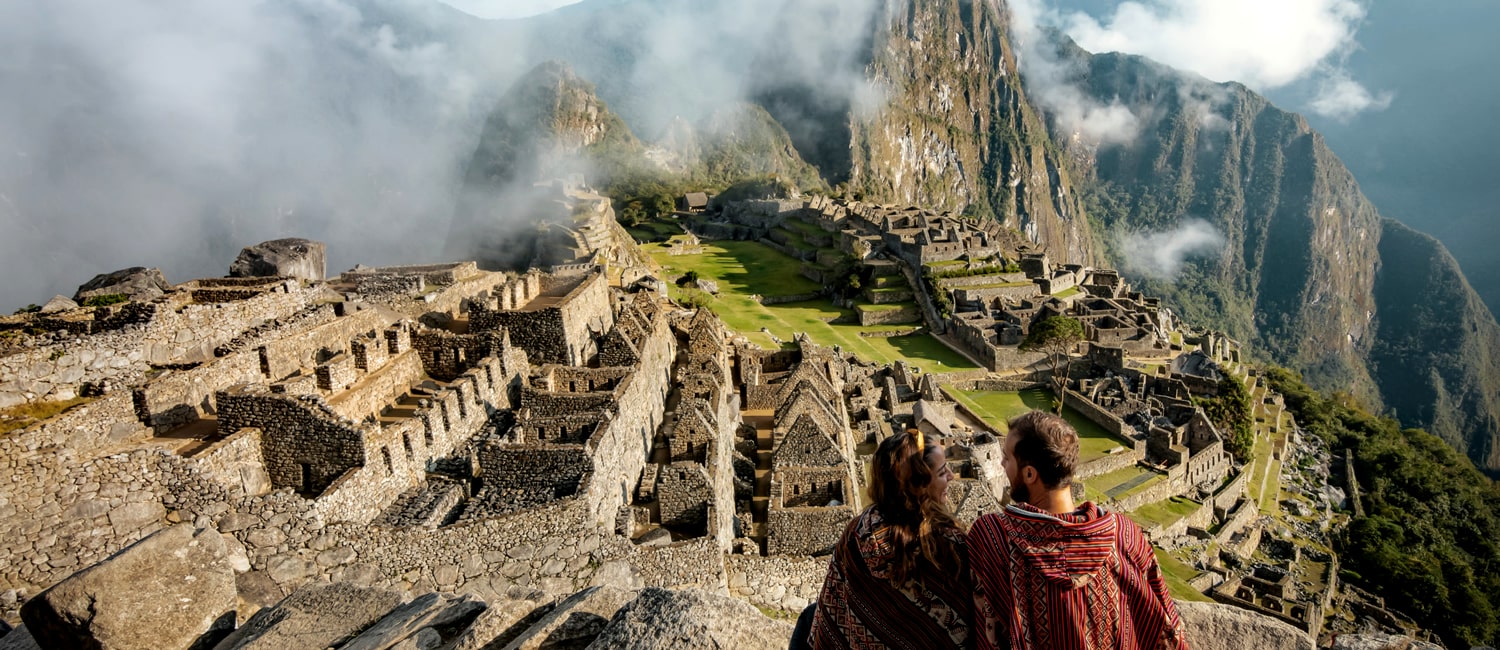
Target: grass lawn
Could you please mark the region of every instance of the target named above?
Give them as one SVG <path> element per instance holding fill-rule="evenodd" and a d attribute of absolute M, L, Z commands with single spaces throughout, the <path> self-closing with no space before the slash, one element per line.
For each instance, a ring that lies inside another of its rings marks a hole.
<path fill-rule="evenodd" d="M 1080 293 L 1082 291 L 1076 286 L 1075 286 L 1053 295 L 1055 297 L 1061 299 L 1071 297 Z"/>
<path fill-rule="evenodd" d="M 1012 418 L 1033 410 L 1052 410 L 1055 399 L 1051 391 L 1040 389 L 1018 392 L 970 391 L 950 389 L 950 393 L 998 432 L 1008 431 L 1008 421 Z M 1080 462 L 1087 462 L 1103 457 L 1113 448 L 1131 444 L 1112 435 L 1074 409 L 1066 408 L 1062 416 L 1078 431 L 1080 438 Z"/>
<path fill-rule="evenodd" d="M 856 309 L 860 311 L 869 313 L 874 312 L 897 311 L 916 307 L 915 302 L 906 302 L 902 303 L 895 303 L 873 304 L 861 303 L 856 305 Z"/>
<path fill-rule="evenodd" d="M 1136 465 L 1132 465 L 1115 471 L 1085 480 L 1086 486 L 1097 493 L 1114 500 L 1120 500 L 1139 492 L 1165 479 L 1165 476 Z"/>
<path fill-rule="evenodd" d="M 1198 571 L 1176 559 L 1169 554 L 1159 549 L 1155 549 L 1155 554 L 1170 592 L 1172 596 L 1180 600 L 1199 602 L 1214 602 L 1211 598 L 1193 588 L 1187 581 L 1198 575 Z"/>
<path fill-rule="evenodd" d="M 768 306 L 751 299 L 752 295 L 771 296 L 801 295 L 818 291 L 823 287 L 799 274 L 800 262 L 760 243 L 731 241 L 705 243 L 703 255 L 668 256 L 663 247 L 654 244 L 643 247 L 663 269 L 661 278 L 669 280 L 688 271 L 696 271 L 700 278 L 718 281 L 720 292 L 709 307 L 731 328 L 763 347 L 776 348 L 775 342 L 762 328 L 779 338 L 785 347 L 791 347 L 797 333 L 807 333 L 816 344 L 838 346 L 867 360 L 883 364 L 902 359 L 926 372 L 947 372 L 978 368 L 973 363 L 927 334 L 887 338 L 859 336 L 861 332 L 886 332 L 903 329 L 899 326 L 862 326 L 855 324 L 829 324 L 831 320 L 846 318 L 854 321 L 852 311 L 837 308 L 825 299 Z M 878 309 L 900 309 L 906 305 L 871 305 Z M 679 297 L 678 289 L 672 288 L 674 297 Z"/>
<path fill-rule="evenodd" d="M 799 219 L 789 219 L 784 222 L 782 227 L 799 232 L 805 235 L 820 236 L 829 237 L 831 234 L 816 225 Z"/>
<path fill-rule="evenodd" d="M 32 403 L 18 405 L 5 409 L 0 409 L 0 435 L 4 435 L 50 419 L 76 406 L 94 401 L 94 398 L 75 398 L 69 400 Z"/>
<path fill-rule="evenodd" d="M 1201 504 L 1183 497 L 1174 497 L 1167 500 L 1143 506 L 1130 513 L 1130 517 L 1144 528 L 1148 528 L 1159 525 L 1168 526 L 1177 522 L 1198 510 Z"/>

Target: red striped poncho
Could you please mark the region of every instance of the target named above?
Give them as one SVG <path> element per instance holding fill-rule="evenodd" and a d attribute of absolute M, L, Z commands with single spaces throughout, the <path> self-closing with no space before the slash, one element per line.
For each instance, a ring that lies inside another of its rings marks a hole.
<path fill-rule="evenodd" d="M 891 572 L 895 558 L 889 529 L 883 522 L 874 505 L 849 523 L 834 553 L 815 611 L 810 641 L 817 650 L 898 648 L 903 649 L 955 649 L 972 647 L 972 590 L 966 570 L 960 579 L 947 579 L 923 561 L 919 566 L 923 569 L 900 585 L 893 582 Z M 950 540 L 962 551 L 965 538 L 960 530 L 947 531 Z"/>
<path fill-rule="evenodd" d="M 1147 538 L 1133 521 L 1118 514 L 1104 511 L 1090 502 L 1073 512 L 1054 516 L 1025 504 L 1013 504 L 1001 512 L 982 516 L 972 527 L 968 538 L 971 569 L 975 578 L 976 634 L 979 648 L 1046 649 L 1050 650 L 1187 649 L 1182 626 Z"/>

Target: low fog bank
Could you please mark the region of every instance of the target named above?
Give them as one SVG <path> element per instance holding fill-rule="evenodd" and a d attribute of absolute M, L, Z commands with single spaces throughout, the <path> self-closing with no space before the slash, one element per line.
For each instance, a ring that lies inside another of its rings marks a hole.
<path fill-rule="evenodd" d="M 518 43 L 487 43 L 481 58 L 460 29 L 467 18 L 444 7 L 406 0 L 356 4 L 342 0 L 213 1 L 165 4 L 143 0 L 97 3 L 78 0 L 21 0 L 0 5 L 0 88 L 9 100 L 0 105 L 0 271 L 0 308 L 6 311 L 73 290 L 97 273 L 138 265 L 162 267 L 172 282 L 224 274 L 240 248 L 268 239 L 297 235 L 328 243 L 331 271 L 362 263 L 395 263 L 433 259 L 442 244 L 456 186 L 493 93 L 494 81 L 517 72 L 493 61 L 519 62 Z"/>

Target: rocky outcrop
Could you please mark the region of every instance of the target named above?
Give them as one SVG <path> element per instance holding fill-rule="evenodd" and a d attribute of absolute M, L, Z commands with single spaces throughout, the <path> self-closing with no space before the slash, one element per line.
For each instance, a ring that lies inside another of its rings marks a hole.
<path fill-rule="evenodd" d="M 748 603 L 725 596 L 697 589 L 674 591 L 648 587 L 634 600 L 619 611 L 589 648 L 681 650 L 709 647 L 747 649 L 761 648 L 778 649 L 786 647 L 792 631 L 790 622 L 770 620 Z"/>
<path fill-rule="evenodd" d="M 162 296 L 172 288 L 158 268 L 133 267 L 109 273 L 101 274 L 78 288 L 73 300 L 82 304 L 91 297 L 121 295 L 135 301 L 148 301 Z"/>
<path fill-rule="evenodd" d="M 805 66 L 805 44 L 775 43 L 764 61 L 756 97 L 787 127 L 797 147 L 833 183 L 846 183 L 849 190 L 871 201 L 963 212 L 993 218 L 1028 235 L 1059 259 L 1083 263 L 1094 260 L 1093 239 L 1066 163 L 1051 144 L 1041 113 L 1032 103 L 1022 85 L 1008 17 L 1001 4 L 979 0 L 907 0 L 880 4 L 871 25 L 828 25 L 828 30 L 870 29 L 869 47 L 861 61 L 832 61 L 819 77 L 833 80 L 863 73 L 869 90 L 832 98 L 817 82 L 791 86 L 785 81 L 808 78 L 788 71 Z M 791 3 L 788 18 L 805 20 L 805 8 Z"/>
<path fill-rule="evenodd" d="M 319 283 L 326 279 L 326 247 L 324 243 L 298 238 L 288 238 L 265 242 L 244 248 L 229 269 L 229 277 L 291 277 Z"/>
<path fill-rule="evenodd" d="M 478 616 L 488 608 L 485 604 L 468 596 L 456 596 L 433 593 L 415 599 L 398 607 L 346 644 L 339 650 L 384 650 L 397 647 L 408 641 L 419 648 L 430 648 L 454 640 L 473 623 Z"/>
<path fill-rule="evenodd" d="M 1246 610 L 1223 604 L 1179 601 L 1177 607 L 1185 627 L 1189 646 L 1195 650 L 1240 650 L 1246 648 L 1261 650 L 1313 650 L 1315 646 L 1311 638 L 1303 632 L 1277 620 Z"/>
<path fill-rule="evenodd" d="M 640 592 L 603 586 L 589 588 L 561 601 L 546 614 L 504 646 L 504 650 L 540 650 L 564 647 L 584 647 L 600 635 L 620 609 L 635 598 Z"/>
<path fill-rule="evenodd" d="M 40 313 L 45 314 L 52 314 L 80 308 L 78 303 L 63 296 L 59 295 L 54 297 L 41 307 Z"/>
<path fill-rule="evenodd" d="M 1441 646 L 1416 640 L 1408 637 L 1376 633 L 1365 634 L 1343 635 L 1336 638 L 1331 646 L 1331 650 L 1441 650 Z"/>
<path fill-rule="evenodd" d="M 231 623 L 236 605 L 235 579 L 224 540 L 215 530 L 195 530 L 191 525 L 180 525 L 158 532 L 98 564 L 77 573 L 28 601 L 21 611 L 27 629 L 43 647 L 66 648 L 133 649 L 185 648 L 213 627 L 227 612 Z"/>
<path fill-rule="evenodd" d="M 287 648 L 323 648 L 340 646 L 385 617 L 401 604 L 401 597 L 396 593 L 344 583 L 308 586 L 294 593 L 274 607 L 262 610 L 217 645 L 215 650 L 269 650 Z"/>

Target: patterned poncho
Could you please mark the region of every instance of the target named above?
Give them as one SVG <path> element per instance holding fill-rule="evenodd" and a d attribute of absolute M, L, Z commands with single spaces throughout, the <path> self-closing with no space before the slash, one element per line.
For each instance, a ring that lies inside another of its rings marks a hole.
<path fill-rule="evenodd" d="M 975 579 L 976 633 L 979 648 L 1079 650 L 1128 649 L 1187 649 L 1181 623 L 1150 545 L 1137 525 L 1129 519 L 1087 503 L 1074 512 L 1054 516 L 1025 504 L 1008 506 L 1003 512 L 982 516 L 972 528 L 968 539 L 971 567 Z"/>
<path fill-rule="evenodd" d="M 819 650 L 848 648 L 949 649 L 972 647 L 970 628 L 972 620 L 973 592 L 966 574 L 958 579 L 949 579 L 923 563 L 917 575 L 898 585 L 891 580 L 896 552 L 890 540 L 890 528 L 884 524 L 876 508 L 872 506 L 848 524 L 834 553 L 815 612 L 811 635 L 812 646 Z M 946 533 L 962 554 L 964 536 L 959 530 L 951 530 Z"/>

